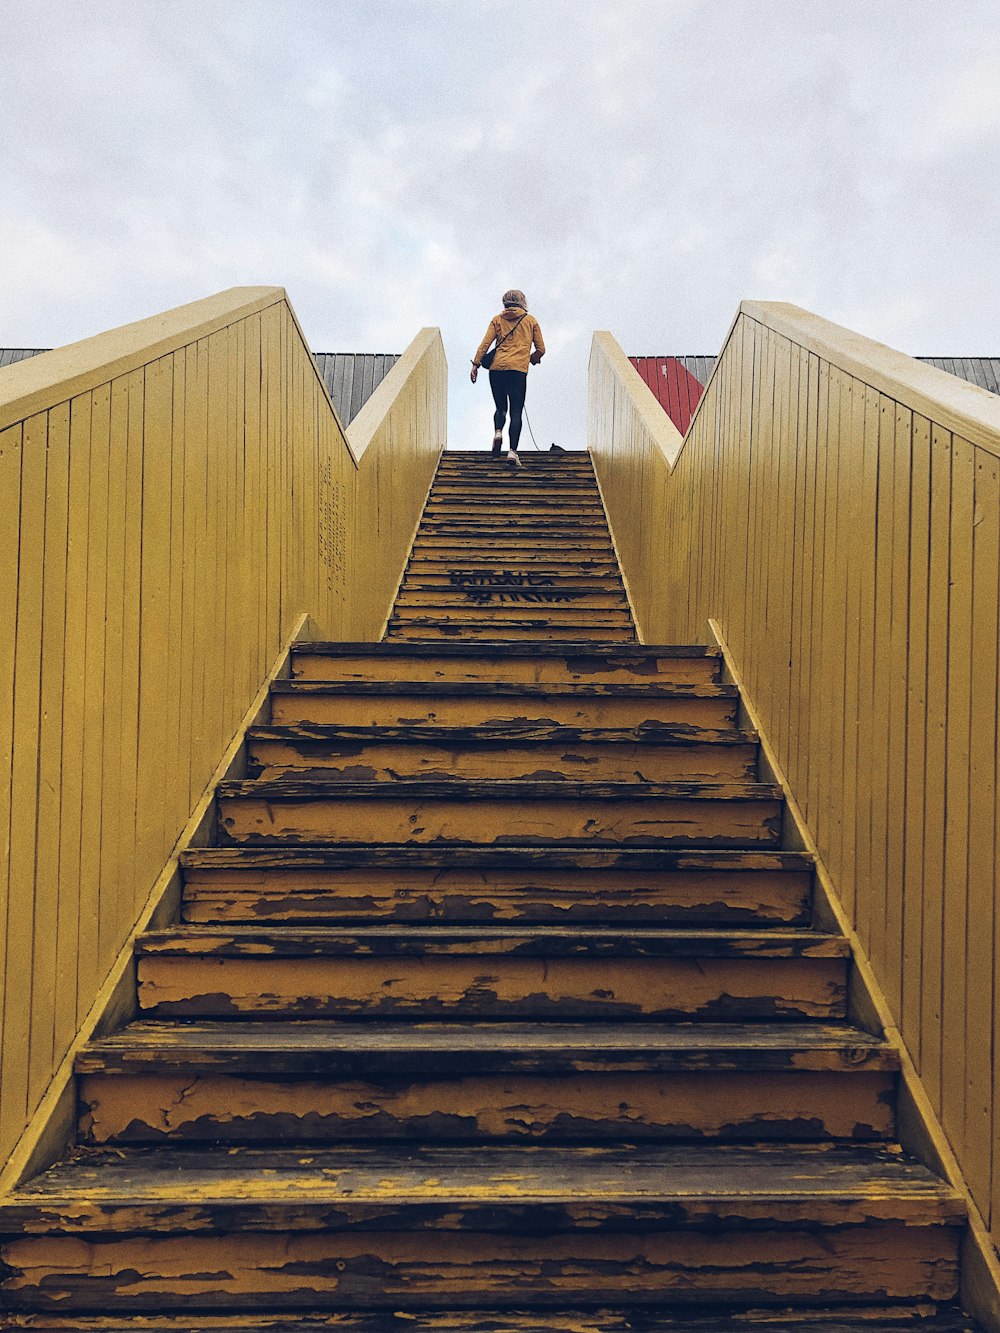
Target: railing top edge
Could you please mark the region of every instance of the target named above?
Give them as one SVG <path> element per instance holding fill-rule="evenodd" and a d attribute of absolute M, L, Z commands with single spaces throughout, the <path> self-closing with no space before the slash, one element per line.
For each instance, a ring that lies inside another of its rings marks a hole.
<path fill-rule="evenodd" d="M 357 414 L 345 432 L 348 447 L 356 463 L 360 461 L 391 409 L 396 399 L 425 355 L 439 348 L 444 362 L 444 350 L 440 328 L 429 326 L 423 328 L 416 334 L 398 360 L 386 375 Z"/>
<path fill-rule="evenodd" d="M 892 348 L 791 304 L 748 300 L 740 304 L 740 313 L 790 340 L 881 393 L 989 453 L 1000 458 L 1000 398 L 986 390 Z"/>
<path fill-rule="evenodd" d="M 591 358 L 596 350 L 604 356 L 642 421 L 643 426 L 660 452 L 670 471 L 674 468 L 684 443 L 684 438 L 633 365 L 613 335 L 607 329 L 593 332 Z"/>
<path fill-rule="evenodd" d="M 284 287 L 234 287 L 214 295 L 47 352 L 5 368 L 0 379 L 0 426 L 1 430 L 162 357 L 246 317 L 287 300 Z"/>

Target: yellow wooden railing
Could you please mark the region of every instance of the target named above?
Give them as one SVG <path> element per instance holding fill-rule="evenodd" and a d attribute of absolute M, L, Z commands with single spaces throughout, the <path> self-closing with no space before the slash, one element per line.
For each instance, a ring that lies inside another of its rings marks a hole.
<path fill-rule="evenodd" d="M 43 1097 L 49 1094 L 77 1038 L 109 1003 L 109 977 L 127 978 L 129 932 L 172 883 L 171 857 L 194 815 L 207 809 L 206 788 L 259 692 L 306 615 L 313 633 L 335 639 L 380 637 L 446 434 L 446 384 L 443 348 L 437 330 L 423 330 L 344 435 L 283 290 L 243 287 L 18 364 L 0 374 L 0 1014 L 0 1165 L 7 1159 Z"/>
<path fill-rule="evenodd" d="M 595 334 L 591 358 L 590 443 L 631 599 L 645 642 L 704 641 L 717 624 L 823 862 L 983 1218 L 1000 1236 L 1000 1060 L 995 1060 L 1000 1014 L 1000 910 L 996 902 L 998 855 L 998 646 L 1000 623 L 1000 400 L 987 392 L 791 306 L 746 302 L 741 308 L 685 439 L 679 435 L 610 334 Z"/>

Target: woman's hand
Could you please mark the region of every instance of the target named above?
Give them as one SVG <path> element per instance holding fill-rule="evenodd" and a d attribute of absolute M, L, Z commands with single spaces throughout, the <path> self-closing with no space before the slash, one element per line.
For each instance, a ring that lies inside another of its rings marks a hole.
<path fill-rule="evenodd" d="M 478 374 L 479 366 L 473 362 L 472 367 L 470 374 L 470 378 L 472 383 L 476 383 Z"/>
<path fill-rule="evenodd" d="M 529 359 L 531 364 L 537 366 L 541 361 L 543 353 L 535 349 L 531 354 Z"/>

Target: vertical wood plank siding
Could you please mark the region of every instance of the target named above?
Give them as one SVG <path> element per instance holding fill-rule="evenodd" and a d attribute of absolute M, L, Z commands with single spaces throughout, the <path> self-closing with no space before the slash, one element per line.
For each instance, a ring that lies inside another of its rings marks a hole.
<path fill-rule="evenodd" d="M 590 367 L 590 444 L 643 641 L 706 642 L 709 617 L 719 621 L 973 1193 L 995 1236 L 1000 1235 L 1000 1061 L 993 1061 L 1000 999 L 1000 914 L 997 910 L 998 642 L 1000 635 L 1000 405 L 986 393 L 789 306 L 744 303 L 684 440 L 664 415 L 650 417 L 651 395 L 609 334 L 595 334 Z"/>
<path fill-rule="evenodd" d="M 437 331 L 424 331 L 383 384 L 361 456 L 348 445 L 282 289 L 239 289 L 6 369 L 0 411 L 0 1163 L 7 1158 L 94 1000 L 182 828 L 293 626 L 307 612 L 324 638 L 379 638 L 445 436 L 445 363 Z"/>

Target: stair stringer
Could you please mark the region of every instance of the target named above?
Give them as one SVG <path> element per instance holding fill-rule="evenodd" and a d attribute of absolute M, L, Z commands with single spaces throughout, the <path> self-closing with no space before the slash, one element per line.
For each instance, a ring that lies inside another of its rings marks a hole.
<path fill-rule="evenodd" d="M 622 561 L 610 510 L 607 504 L 599 472 L 594 463 L 593 451 L 588 448 L 587 453 L 605 517 L 613 551 L 625 592 L 627 604 L 635 626 L 638 642 L 642 644 L 652 642 L 645 634 L 643 625 L 638 613 L 626 571 L 626 564 Z"/>
<path fill-rule="evenodd" d="M 848 984 L 848 1017 L 872 1032 L 881 1034 L 900 1053 L 900 1075 L 897 1099 L 897 1138 L 900 1145 L 962 1195 L 969 1219 L 960 1248 L 960 1300 L 963 1307 L 991 1333 L 1000 1333 L 1000 1263 L 985 1221 L 972 1196 L 958 1162 L 896 1023 L 870 960 L 841 903 L 829 871 L 746 686 L 737 663 L 718 621 L 709 619 L 709 640 L 720 648 L 723 659 L 722 678 L 739 690 L 739 724 L 755 730 L 760 740 L 760 778 L 778 784 L 784 793 L 786 825 L 783 844 L 809 853 L 815 860 L 814 909 L 816 924 L 844 935 L 850 945 L 851 957 Z"/>

